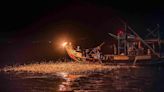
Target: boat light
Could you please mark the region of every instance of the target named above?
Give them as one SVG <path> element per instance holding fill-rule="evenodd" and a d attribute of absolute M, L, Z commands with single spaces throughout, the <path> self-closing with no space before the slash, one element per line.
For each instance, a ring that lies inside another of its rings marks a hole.
<path fill-rule="evenodd" d="M 67 42 L 63 42 L 62 45 L 62 47 L 65 47 L 67 44 Z"/>

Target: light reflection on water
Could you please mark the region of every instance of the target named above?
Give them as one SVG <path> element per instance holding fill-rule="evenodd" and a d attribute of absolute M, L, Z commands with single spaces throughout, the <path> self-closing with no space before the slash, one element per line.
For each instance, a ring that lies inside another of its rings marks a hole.
<path fill-rule="evenodd" d="M 64 73 L 59 73 L 60 76 L 64 79 L 66 80 L 62 82 L 59 86 L 59 91 L 73 91 L 72 86 L 74 82 L 74 81 L 83 76 L 86 76 L 84 75 L 79 75 Z"/>
<path fill-rule="evenodd" d="M 0 92 L 49 92 L 64 91 L 68 91 L 73 92 L 71 91 L 78 92 L 164 92 L 164 68 L 160 67 L 161 68 L 155 67 L 141 67 L 137 68 L 126 68 L 114 70 L 113 71 L 104 73 L 105 72 L 99 73 L 101 72 L 95 73 L 82 75 L 76 74 L 61 73 L 55 74 L 40 74 L 20 73 L 1 73 L 1 83 L 5 83 L 3 85 L 1 84 Z"/>

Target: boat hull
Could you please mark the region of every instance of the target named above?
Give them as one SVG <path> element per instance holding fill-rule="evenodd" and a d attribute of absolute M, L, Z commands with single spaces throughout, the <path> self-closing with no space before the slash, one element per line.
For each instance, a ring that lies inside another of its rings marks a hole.
<path fill-rule="evenodd" d="M 71 59 L 72 59 L 77 62 L 94 62 L 92 63 L 97 62 L 101 63 L 116 64 L 124 64 L 128 65 L 126 64 L 139 65 L 148 65 L 159 64 L 163 64 L 164 66 L 164 58 L 161 58 L 149 55 L 138 55 L 134 56 L 120 55 L 102 55 L 100 59 L 99 59 L 92 57 L 86 58 L 88 57 L 83 56 L 82 52 L 77 52 L 76 49 L 75 51 L 71 45 L 68 45 L 64 48 L 66 48 L 67 53 Z"/>

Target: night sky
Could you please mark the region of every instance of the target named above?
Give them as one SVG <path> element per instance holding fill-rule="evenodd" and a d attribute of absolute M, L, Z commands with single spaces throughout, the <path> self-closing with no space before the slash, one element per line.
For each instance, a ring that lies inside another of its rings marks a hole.
<path fill-rule="evenodd" d="M 147 32 L 146 29 L 148 28 L 152 29 L 157 25 L 155 24 L 160 24 L 161 28 L 161 32 L 164 28 L 163 26 L 164 24 L 164 8 L 161 2 L 156 0 L 152 1 L 122 1 L 100 0 L 63 0 L 57 1 L 34 1 L 36 2 L 30 1 L 7 1 L 2 3 L 3 7 L 1 13 L 1 21 L 2 25 L 0 33 L 1 41 L 11 41 L 26 40 L 51 39 L 57 35 L 66 34 L 73 36 L 77 39 L 86 39 L 92 35 L 93 37 L 97 38 L 98 36 L 103 39 L 104 35 L 108 32 L 113 32 L 120 28 L 121 28 L 121 23 L 120 19 L 123 19 L 125 21 L 133 28 L 138 32 L 143 31 Z"/>

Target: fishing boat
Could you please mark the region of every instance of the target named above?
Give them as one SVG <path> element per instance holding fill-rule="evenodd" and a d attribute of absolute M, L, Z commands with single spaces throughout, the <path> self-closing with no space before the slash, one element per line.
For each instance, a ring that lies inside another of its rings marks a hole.
<path fill-rule="evenodd" d="M 70 43 L 66 44 L 65 48 L 70 58 L 77 62 L 94 62 L 105 63 L 103 62 L 112 63 L 129 63 L 134 65 L 139 64 L 149 64 L 164 63 L 164 59 L 160 52 L 161 50 L 161 43 L 163 42 L 160 38 L 159 24 L 153 31 L 147 30 L 150 32 L 145 36 L 146 38 L 144 39 L 129 26 L 128 27 L 126 23 L 125 25 L 125 30 L 123 31 L 119 31 L 116 35 L 111 33 L 108 33 L 108 35 L 116 39 L 116 43 L 110 45 L 113 46 L 113 53 L 111 54 L 107 54 L 103 55 L 101 52 L 101 47 L 106 43 L 104 42 L 103 42 L 99 45 L 93 48 L 89 49 L 85 49 L 81 50 L 79 45 L 77 48 L 73 48 L 72 44 Z M 154 37 L 151 36 L 153 35 L 158 34 Z"/>

